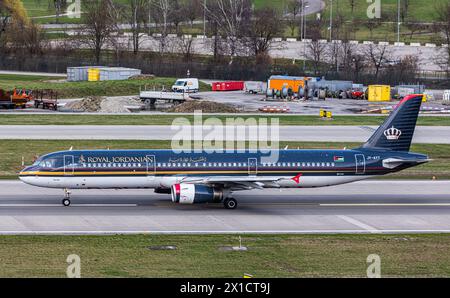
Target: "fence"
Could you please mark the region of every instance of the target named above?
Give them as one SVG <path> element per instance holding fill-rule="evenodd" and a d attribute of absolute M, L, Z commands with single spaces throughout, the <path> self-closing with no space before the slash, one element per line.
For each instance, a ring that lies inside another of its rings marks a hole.
<path fill-rule="evenodd" d="M 158 56 L 147 54 L 141 57 L 137 57 L 131 54 L 127 55 L 122 54 L 118 62 L 112 55 L 107 55 L 98 63 L 85 55 L 50 55 L 21 57 L 11 56 L 0 56 L 0 68 L 6 70 L 28 71 L 58 73 L 64 73 L 68 67 L 95 65 L 116 66 L 135 68 L 141 69 L 143 73 L 153 74 L 157 76 L 176 77 L 186 77 L 188 69 L 191 77 L 230 80 L 247 80 L 266 81 L 269 76 L 276 74 L 299 76 L 324 76 L 330 80 L 348 80 L 364 84 L 387 84 L 394 85 L 402 83 L 407 84 L 424 84 L 429 88 L 435 87 L 440 88 L 444 85 L 449 85 L 449 79 L 447 73 L 441 72 L 425 73 L 421 72 L 416 75 L 410 75 L 406 77 L 401 77 L 393 71 L 384 71 L 377 77 L 371 74 L 365 73 L 356 74 L 351 71 L 338 71 L 322 70 L 316 74 L 310 67 L 305 69 L 297 65 L 289 64 L 256 64 L 248 59 L 237 59 L 231 64 L 226 61 L 215 61 L 211 58 L 200 61 L 185 62 L 171 58 L 166 60 L 162 59 Z"/>

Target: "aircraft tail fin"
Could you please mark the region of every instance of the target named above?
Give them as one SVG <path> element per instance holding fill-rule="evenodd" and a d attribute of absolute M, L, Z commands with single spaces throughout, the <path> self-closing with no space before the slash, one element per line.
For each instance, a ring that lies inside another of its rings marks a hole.
<path fill-rule="evenodd" d="M 395 151 L 409 151 L 415 128 L 423 96 L 422 94 L 414 94 L 405 97 L 393 110 L 392 112 L 385 121 L 374 133 L 362 147 L 363 148 L 374 148 L 389 149 Z"/>

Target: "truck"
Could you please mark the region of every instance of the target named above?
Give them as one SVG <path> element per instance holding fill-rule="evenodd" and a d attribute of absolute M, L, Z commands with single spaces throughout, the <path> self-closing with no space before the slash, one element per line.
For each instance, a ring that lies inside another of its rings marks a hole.
<path fill-rule="evenodd" d="M 147 106 L 151 106 L 155 104 L 157 100 L 161 100 L 163 101 L 177 103 L 181 103 L 187 100 L 189 100 L 192 98 L 187 93 L 160 91 L 141 91 L 139 96 L 141 101 Z"/>
<path fill-rule="evenodd" d="M 17 108 L 24 108 L 26 107 L 26 103 L 33 98 L 32 95 L 32 91 L 23 89 L 24 90 L 16 89 L 16 88 L 11 91 L 6 91 L 2 89 L 0 89 L 0 108 L 12 109 Z"/>
<path fill-rule="evenodd" d="M 177 79 L 171 89 L 173 92 L 192 93 L 190 92 L 195 93 L 199 91 L 199 82 L 197 78 L 184 78 L 182 79 Z"/>

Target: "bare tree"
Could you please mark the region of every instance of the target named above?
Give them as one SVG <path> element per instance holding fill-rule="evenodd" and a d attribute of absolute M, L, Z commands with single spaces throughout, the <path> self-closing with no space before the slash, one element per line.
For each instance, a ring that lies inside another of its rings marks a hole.
<path fill-rule="evenodd" d="M 110 12 L 110 8 L 108 0 L 88 0 L 84 2 L 85 8 L 85 12 L 84 17 L 85 23 L 82 29 L 85 35 L 85 38 L 81 38 L 93 49 L 96 62 L 99 63 L 100 61 L 101 51 L 102 51 L 114 28 L 114 21 L 111 17 Z"/>
<path fill-rule="evenodd" d="M 351 8 L 351 14 L 353 15 L 355 7 L 356 7 L 356 0 L 348 0 L 350 8 Z"/>
<path fill-rule="evenodd" d="M 201 0 L 187 0 L 183 5 L 183 10 L 186 17 L 189 21 L 191 25 L 192 28 L 194 23 L 194 22 L 198 17 L 202 15 L 202 7 L 203 7 L 201 2 L 204 2 Z"/>
<path fill-rule="evenodd" d="M 410 0 L 402 0 L 401 3 L 400 15 L 402 22 L 404 22 L 408 15 L 410 3 Z"/>
<path fill-rule="evenodd" d="M 327 47 L 326 43 L 323 43 L 318 40 L 318 38 L 316 38 L 311 41 L 313 42 L 308 43 L 306 55 L 305 59 L 311 60 L 311 61 L 313 65 L 314 75 L 319 75 L 322 68 L 323 67 L 321 66 L 325 64 L 325 58 L 327 51 Z"/>
<path fill-rule="evenodd" d="M 448 76 L 450 76 L 450 8 L 450 3 L 446 2 L 436 6 L 436 10 L 435 8 L 437 18 L 434 24 L 434 30 L 439 37 L 439 42 L 449 45 L 448 47 L 443 47 L 439 54 L 435 58 L 436 61 L 444 71 L 446 71 Z"/>
<path fill-rule="evenodd" d="M 367 27 L 370 32 L 370 39 L 373 39 L 373 30 L 381 26 L 381 23 L 378 19 L 374 18 L 375 19 L 370 19 L 364 23 L 365 27 Z"/>
<path fill-rule="evenodd" d="M 418 21 L 414 20 L 409 22 L 408 22 L 405 24 L 406 26 L 410 31 L 410 40 L 412 40 L 413 35 L 417 32 L 419 32 L 423 30 L 426 26 L 422 23 Z"/>
<path fill-rule="evenodd" d="M 268 7 L 256 10 L 255 10 L 250 28 L 248 35 L 250 39 L 250 45 L 255 56 L 262 55 L 267 55 L 270 48 L 272 44 L 272 40 L 281 30 L 280 19 L 276 10 Z"/>
<path fill-rule="evenodd" d="M 172 7 L 171 12 L 169 16 L 170 20 L 170 22 L 174 25 L 176 34 L 179 34 L 180 32 L 179 28 L 181 23 L 187 20 L 186 16 L 186 12 L 183 5 L 177 0 L 173 0 L 175 1 L 172 1 Z"/>
<path fill-rule="evenodd" d="M 54 8 L 55 8 L 55 15 L 56 23 L 59 23 L 59 19 L 64 9 L 67 5 L 67 0 L 52 0 Z"/>
<path fill-rule="evenodd" d="M 244 27 L 245 22 L 249 22 L 251 9 L 250 2 L 247 0 L 215 0 L 214 5 L 206 5 L 205 9 L 208 14 L 217 24 L 219 29 L 228 40 L 229 44 L 229 52 L 230 56 L 235 56 L 238 50 L 239 40 Z"/>
<path fill-rule="evenodd" d="M 159 49 L 160 53 L 164 53 L 166 50 L 167 43 L 168 27 L 169 17 L 172 10 L 171 0 L 155 0 L 154 5 L 156 9 L 156 13 L 161 19 L 161 35 L 158 39 L 159 43 Z"/>
<path fill-rule="evenodd" d="M 2 37 L 2 36 L 6 31 L 7 26 L 10 21 L 11 17 L 11 10 L 3 3 L 5 2 L 0 2 L 0 41 Z"/>
<path fill-rule="evenodd" d="M 374 71 L 375 79 L 377 79 L 379 75 L 381 69 L 387 66 L 391 61 L 390 62 L 391 56 L 391 54 L 386 45 L 380 45 L 370 44 L 370 46 L 369 44 L 364 52 L 364 55 L 366 55 L 369 66 L 372 67 L 373 71 Z"/>
<path fill-rule="evenodd" d="M 126 14 L 126 18 L 131 28 L 133 51 L 135 55 L 139 52 L 140 42 L 141 38 L 143 34 L 143 28 L 145 28 L 145 24 L 147 20 L 147 10 L 146 12 L 147 4 L 147 0 L 128 0 L 129 8 L 128 6 L 128 11 Z"/>
<path fill-rule="evenodd" d="M 179 52 L 181 52 L 183 55 L 184 61 L 187 62 L 191 61 L 192 57 L 193 46 L 192 48 L 193 39 L 191 35 L 182 35 L 177 43 Z"/>
<path fill-rule="evenodd" d="M 298 26 L 299 25 L 299 21 L 298 17 L 301 13 L 302 7 L 302 0 L 290 0 L 287 2 L 286 9 L 287 7 L 286 15 L 288 27 L 290 28 L 291 32 L 291 36 L 294 36 L 295 32 L 295 30 Z"/>

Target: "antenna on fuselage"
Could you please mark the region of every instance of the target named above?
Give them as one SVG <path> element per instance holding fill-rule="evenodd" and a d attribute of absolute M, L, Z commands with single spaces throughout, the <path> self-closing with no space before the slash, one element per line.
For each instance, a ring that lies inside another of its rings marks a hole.
<path fill-rule="evenodd" d="M 69 149 L 69 151 L 72 151 L 73 150 L 73 146 L 72 145 Z"/>
<path fill-rule="evenodd" d="M 289 145 L 285 145 L 287 146 L 283 149 L 286 150 L 287 150 Z"/>

